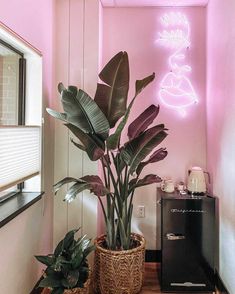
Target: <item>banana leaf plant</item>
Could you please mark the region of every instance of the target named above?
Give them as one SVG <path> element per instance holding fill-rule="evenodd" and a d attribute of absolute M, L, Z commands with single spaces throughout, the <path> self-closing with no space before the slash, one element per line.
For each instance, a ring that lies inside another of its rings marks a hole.
<path fill-rule="evenodd" d="M 119 52 L 108 62 L 99 75 L 101 82 L 97 84 L 97 88 L 94 99 L 82 90 L 74 86 L 65 87 L 61 82 L 58 87 L 64 112 L 60 113 L 47 108 L 48 113 L 58 119 L 63 121 L 65 125 L 74 135 L 78 140 L 70 139 L 74 145 L 88 154 L 90 160 L 95 161 L 99 160 L 102 166 L 103 174 L 102 179 L 97 175 L 89 175 L 78 178 L 67 177 L 55 184 L 55 194 L 65 184 L 72 183 L 65 196 L 65 201 L 69 202 L 76 198 L 78 194 L 84 190 L 89 190 L 97 196 L 102 209 L 106 226 L 106 247 L 112 250 L 129 249 L 133 246 L 131 238 L 131 224 L 133 209 L 133 200 L 135 189 L 147 185 L 160 182 L 161 178 L 154 174 L 149 174 L 141 178 L 141 173 L 147 165 L 164 159 L 167 155 L 166 149 L 157 147 L 166 138 L 167 134 L 164 124 L 151 125 L 159 113 L 159 106 L 151 105 L 140 114 L 128 127 L 128 140 L 121 145 L 121 134 L 127 123 L 130 112 L 136 98 L 148 84 L 156 78 L 154 73 L 135 83 L 135 92 L 134 96 L 128 105 L 129 75 L 129 67 L 128 54 L 124 52 Z M 102 201 L 102 197 L 106 197 L 106 201 Z M 112 135 L 109 131 L 114 128 Z"/>

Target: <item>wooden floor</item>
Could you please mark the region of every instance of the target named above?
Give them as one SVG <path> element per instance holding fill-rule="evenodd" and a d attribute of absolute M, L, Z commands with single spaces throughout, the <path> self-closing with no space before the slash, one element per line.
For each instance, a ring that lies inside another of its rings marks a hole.
<path fill-rule="evenodd" d="M 160 290 L 160 284 L 158 278 L 157 271 L 157 267 L 156 263 L 146 263 L 145 268 L 145 277 L 144 284 L 142 289 L 141 294 L 162 293 Z"/>
<path fill-rule="evenodd" d="M 151 294 L 156 293 L 154 294 L 159 294 L 163 293 L 160 289 L 160 284 L 158 279 L 157 270 L 157 264 L 155 263 L 146 263 L 145 268 L 145 279 L 143 287 L 141 292 L 139 293 L 142 294 Z M 48 294 L 51 293 L 47 290 L 43 290 L 42 294 Z M 186 294 L 190 294 L 192 293 L 188 293 Z M 201 293 L 199 294 L 204 294 L 202 293 Z M 195 292 L 193 293 L 195 294 Z"/>

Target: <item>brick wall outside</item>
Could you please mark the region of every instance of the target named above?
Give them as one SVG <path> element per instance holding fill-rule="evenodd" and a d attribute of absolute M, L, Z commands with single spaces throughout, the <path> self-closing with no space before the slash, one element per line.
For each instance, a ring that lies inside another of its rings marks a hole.
<path fill-rule="evenodd" d="M 16 55 L 8 55 L 4 56 L 0 56 L 0 125 L 18 125 L 18 79 L 19 71 L 18 67 L 19 61 L 19 57 Z"/>

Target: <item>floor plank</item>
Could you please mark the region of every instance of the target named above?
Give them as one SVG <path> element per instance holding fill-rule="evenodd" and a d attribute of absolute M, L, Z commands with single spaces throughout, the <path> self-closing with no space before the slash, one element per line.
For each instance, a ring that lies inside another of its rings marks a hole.
<path fill-rule="evenodd" d="M 155 263 L 146 263 L 145 266 L 145 278 L 141 294 L 160 293 L 161 293 L 160 289 L 160 285 L 157 273 L 157 264 Z"/>

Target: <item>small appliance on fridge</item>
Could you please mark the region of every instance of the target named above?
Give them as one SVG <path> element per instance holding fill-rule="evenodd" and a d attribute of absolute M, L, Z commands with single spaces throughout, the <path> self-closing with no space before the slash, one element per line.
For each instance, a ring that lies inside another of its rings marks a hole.
<path fill-rule="evenodd" d="M 182 196 L 176 192 L 169 194 L 161 191 L 161 241 L 162 253 L 161 276 L 161 287 L 163 292 L 189 292 L 196 291 L 209 292 L 214 291 L 214 242 L 215 220 L 215 198 L 207 195 L 198 197 L 192 197 L 188 195 Z"/>

